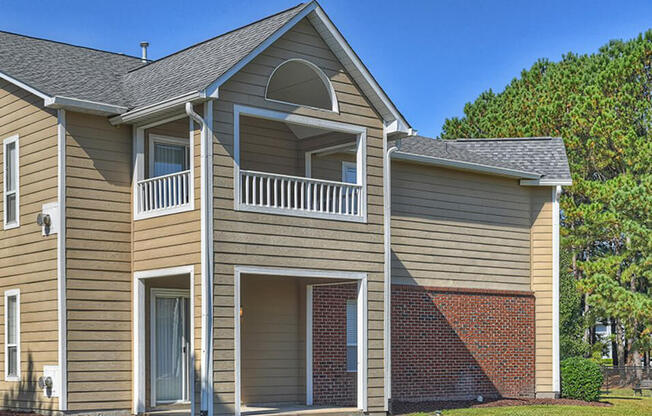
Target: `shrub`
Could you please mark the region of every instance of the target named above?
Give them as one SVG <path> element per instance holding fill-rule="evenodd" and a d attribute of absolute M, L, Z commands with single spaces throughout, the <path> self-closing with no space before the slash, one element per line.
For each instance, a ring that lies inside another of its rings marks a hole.
<path fill-rule="evenodd" d="M 561 363 L 561 383 L 562 397 L 582 400 L 587 401 L 597 401 L 600 395 L 600 391 L 603 381 L 603 377 L 598 364 L 588 359 L 577 357 L 573 357 L 565 359 Z"/>

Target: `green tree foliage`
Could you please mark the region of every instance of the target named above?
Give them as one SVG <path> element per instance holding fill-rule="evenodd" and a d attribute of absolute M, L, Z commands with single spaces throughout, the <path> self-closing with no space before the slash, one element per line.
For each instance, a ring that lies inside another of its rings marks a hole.
<path fill-rule="evenodd" d="M 560 358 L 563 359 L 576 356 L 583 356 L 588 354 L 588 346 L 582 342 L 582 338 L 584 329 L 582 311 L 582 295 L 570 270 L 570 254 L 567 250 L 561 253 L 560 266 Z"/>
<path fill-rule="evenodd" d="M 652 29 L 630 41 L 611 41 L 594 54 L 586 55 L 567 54 L 558 62 L 540 60 L 514 80 L 500 93 L 484 92 L 474 102 L 465 104 L 464 117 L 447 119 L 444 124 L 441 139 L 457 138 L 559 136 L 565 140 L 574 186 L 565 188 L 561 200 L 562 247 L 570 257 L 570 270 L 579 287 L 585 294 L 585 325 L 590 325 L 595 318 L 612 318 L 624 332 L 617 340 L 625 338 L 630 359 L 636 364 L 641 351 L 649 351 L 652 328 L 652 222 L 650 212 L 652 205 Z M 577 308 L 575 297 L 561 297 Z M 573 334 L 574 328 L 561 329 Z"/>

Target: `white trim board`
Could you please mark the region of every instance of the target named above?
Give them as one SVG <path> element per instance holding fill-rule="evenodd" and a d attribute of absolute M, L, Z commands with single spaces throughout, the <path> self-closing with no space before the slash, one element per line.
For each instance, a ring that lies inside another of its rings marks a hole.
<path fill-rule="evenodd" d="M 552 370 L 553 392 L 557 395 L 561 392 L 560 385 L 560 369 L 559 308 L 560 295 L 559 291 L 560 287 L 559 281 L 560 265 L 559 267 L 560 243 L 560 214 L 559 199 L 561 192 L 561 186 L 551 187 L 552 191 L 552 256 Z"/>
<path fill-rule="evenodd" d="M 367 331 L 368 308 L 367 301 L 367 273 L 325 270 L 248 266 L 235 266 L 234 267 L 234 332 L 235 366 L 235 416 L 241 416 L 241 325 L 240 318 L 241 296 L 241 274 L 252 274 L 272 276 L 285 276 L 301 278 L 323 278 L 358 281 L 358 354 L 357 407 L 363 411 L 367 411 L 368 352 Z M 307 380 L 312 377 L 308 372 L 310 368 L 307 364 L 306 383 L 306 398 L 308 405 L 312 397 L 312 383 Z M 312 337 L 307 334 L 306 345 L 306 363 L 311 362 L 312 358 L 312 347 L 307 341 Z M 312 310 L 307 301 L 306 313 Z M 308 328 L 310 324 L 307 320 L 306 327 Z"/>
<path fill-rule="evenodd" d="M 145 365 L 146 361 L 146 337 L 145 324 L 146 320 L 145 299 L 145 279 L 181 275 L 187 275 L 189 280 L 190 302 L 190 309 L 193 316 L 190 320 L 190 328 L 191 334 L 195 334 L 194 321 L 194 265 L 176 267 L 134 272 L 133 303 L 133 357 L 133 405 L 132 412 L 137 413 L 142 413 L 146 410 L 145 403 L 146 394 L 145 381 L 147 377 Z M 190 338 L 190 379 L 194 380 L 195 356 L 195 335 Z M 189 416 L 195 416 L 196 407 L 193 381 L 190 385 L 191 412 Z M 202 339 L 204 338 L 202 331 Z"/>
<path fill-rule="evenodd" d="M 57 293 L 58 343 L 58 379 L 59 411 L 67 411 L 67 393 L 68 389 L 67 366 L 67 301 L 66 290 L 67 284 L 66 263 L 66 223 L 66 113 L 64 109 L 59 109 L 57 116 L 58 121 L 57 130 L 57 159 L 58 164 L 57 177 L 57 193 L 59 216 L 59 221 L 57 239 Z"/>

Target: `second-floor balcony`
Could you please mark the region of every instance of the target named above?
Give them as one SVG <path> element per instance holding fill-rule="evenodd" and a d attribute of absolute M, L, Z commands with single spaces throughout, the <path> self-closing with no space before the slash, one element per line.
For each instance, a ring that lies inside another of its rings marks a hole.
<path fill-rule="evenodd" d="M 169 174 L 138 181 L 136 185 L 137 201 L 136 209 L 138 214 L 142 214 L 164 212 L 168 213 L 183 210 L 190 206 L 192 193 L 190 188 L 191 180 L 191 170 L 184 170 L 179 172 Z"/>

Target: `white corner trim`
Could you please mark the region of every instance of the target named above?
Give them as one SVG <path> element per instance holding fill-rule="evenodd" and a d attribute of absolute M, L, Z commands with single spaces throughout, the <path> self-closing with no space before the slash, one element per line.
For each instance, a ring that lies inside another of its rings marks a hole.
<path fill-rule="evenodd" d="M 20 227 L 20 148 L 19 135 L 15 134 L 3 140 L 2 160 L 3 172 L 3 225 L 5 230 Z M 15 173 L 16 181 L 14 193 L 16 202 L 16 216 L 15 221 L 8 223 L 7 220 L 7 207 L 6 203 L 7 199 L 7 181 L 6 150 L 7 146 L 12 143 L 15 143 L 16 168 Z"/>
<path fill-rule="evenodd" d="M 274 68 L 267 81 L 265 89 L 265 100 L 296 106 L 306 107 L 317 110 L 324 110 L 339 113 L 339 105 L 335 91 L 330 80 L 318 66 L 308 60 L 300 58 L 292 58 L 283 62 Z M 331 109 L 308 106 L 301 104 L 279 100 L 273 99 L 268 97 L 269 84 L 277 71 L 282 67 L 291 62 L 299 62 L 307 66 L 316 73 L 324 85 L 328 92 L 331 100 Z"/>
<path fill-rule="evenodd" d="M 313 330 L 313 285 L 307 285 L 306 288 L 306 406 L 313 406 L 313 340 L 312 336 Z"/>
<path fill-rule="evenodd" d="M 572 186 L 572 180 L 566 180 L 544 179 L 535 179 L 533 180 L 523 179 L 520 181 L 520 185 L 525 186 Z"/>
<path fill-rule="evenodd" d="M 552 188 L 552 199 L 553 203 L 552 212 L 552 294 L 552 358 L 553 364 L 552 368 L 553 390 L 556 394 L 560 392 L 560 350 L 559 327 L 559 318 L 560 284 L 559 280 L 560 268 L 559 264 L 560 248 L 560 214 L 559 199 L 561 192 L 561 186 L 556 186 Z"/>
<path fill-rule="evenodd" d="M 59 231 L 57 235 L 57 296 L 58 306 L 57 310 L 58 320 L 58 341 L 59 391 L 59 411 L 67 411 L 67 307 L 66 287 L 67 289 L 66 234 L 66 131 L 66 113 L 64 109 L 58 109 L 57 114 L 57 194 L 59 214 Z"/>
<path fill-rule="evenodd" d="M 358 284 L 358 344 L 357 407 L 363 411 L 367 412 L 368 391 L 367 387 L 368 359 L 368 341 L 367 328 L 368 314 L 367 273 L 331 270 L 325 270 L 290 268 L 247 266 L 235 265 L 234 270 L 234 312 L 235 386 L 235 407 L 234 412 L 235 416 L 241 416 L 241 324 L 240 319 L 241 297 L 241 274 L 253 274 L 273 276 L 287 276 L 301 278 L 323 278 L 353 280 L 357 280 Z M 306 358 L 309 359 L 308 352 L 308 343 L 306 343 Z M 306 375 L 308 378 L 308 367 L 306 367 Z M 307 311 L 311 310 L 307 304 Z M 307 394 L 307 401 L 311 398 Z M 308 389 L 308 380 L 306 388 Z"/>
<path fill-rule="evenodd" d="M 384 215 L 384 292 L 383 296 L 384 306 L 384 399 L 384 410 L 389 411 L 389 402 L 391 398 L 391 303 L 391 263 L 392 259 L 391 254 L 391 158 L 393 153 L 397 151 L 397 147 L 393 146 L 387 150 L 387 132 L 385 128 L 383 131 L 383 149 L 384 158 L 383 162 L 384 172 L 383 207 Z"/>
<path fill-rule="evenodd" d="M 21 342 L 20 299 L 20 289 L 11 289 L 4 292 L 4 327 L 5 331 L 4 342 L 4 381 L 18 382 L 21 381 Z M 7 320 L 8 316 L 8 305 L 7 298 L 15 295 L 16 299 L 16 339 L 15 341 L 17 357 L 17 372 L 16 376 L 8 376 L 8 324 Z"/>
<path fill-rule="evenodd" d="M 145 325 L 146 319 L 145 298 L 146 294 L 145 285 L 146 279 L 179 275 L 188 275 L 190 280 L 190 310 L 194 312 L 194 265 L 134 272 L 133 303 L 134 312 L 133 319 L 133 372 L 133 413 L 141 413 L 145 412 L 146 384 L 146 334 Z M 192 336 L 190 350 L 190 379 L 194 380 L 195 357 L 194 336 Z M 190 384 L 191 416 L 195 416 L 196 412 L 194 397 L 194 382 Z M 194 335 L 194 319 L 190 319 L 190 332 Z"/>

